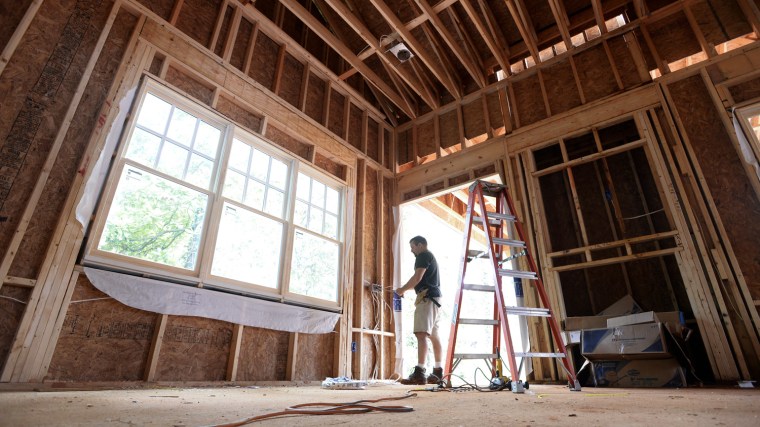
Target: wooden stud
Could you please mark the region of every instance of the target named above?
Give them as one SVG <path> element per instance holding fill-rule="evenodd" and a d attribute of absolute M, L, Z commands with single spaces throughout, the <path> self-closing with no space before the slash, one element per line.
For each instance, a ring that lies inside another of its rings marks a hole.
<path fill-rule="evenodd" d="M 168 315 L 163 314 L 157 317 L 157 323 L 148 356 L 148 361 L 146 365 L 145 376 L 144 374 L 145 381 L 150 382 L 155 381 L 157 371 L 157 367 L 161 348 L 168 320 Z"/>
<path fill-rule="evenodd" d="M 244 63 L 244 67 L 243 71 L 245 75 L 249 75 L 251 66 L 253 59 L 253 54 L 258 37 L 259 33 L 259 27 L 258 23 L 254 23 L 253 26 L 245 56 Z M 284 45 L 282 47 L 284 50 Z"/>
<path fill-rule="evenodd" d="M 286 53 L 286 49 L 285 45 L 281 45 L 279 49 L 277 61 L 275 68 L 275 75 L 274 79 L 272 92 L 278 95 L 280 87 L 284 70 L 284 62 Z M 347 103 L 350 97 L 346 97 Z"/>
<path fill-rule="evenodd" d="M 542 97 L 544 104 L 547 117 L 551 117 L 552 115 L 551 109 L 545 86 L 545 83 L 543 78 L 543 74 L 540 69 L 537 70 L 537 74 L 540 86 Z"/>
<path fill-rule="evenodd" d="M 169 20 L 169 22 L 171 25 L 176 27 L 176 24 L 180 13 L 184 3 L 184 0 L 176 0 L 173 7 Z"/>
<path fill-rule="evenodd" d="M 624 85 L 622 80 L 613 55 L 609 46 L 607 40 L 603 40 L 602 42 L 609 62 L 619 90 L 624 90 Z"/>
<path fill-rule="evenodd" d="M 0 75 L 2 75 L 3 71 L 9 62 L 11 58 L 36 15 L 43 1 L 44 0 L 32 0 L 27 9 L 24 15 L 16 27 L 13 33 L 7 42 L 0 55 Z"/>
<path fill-rule="evenodd" d="M 219 37 L 226 13 L 228 5 L 228 0 L 222 0 L 220 4 L 220 8 L 218 13 L 211 40 L 207 48 L 213 52 L 217 43 Z"/>
<path fill-rule="evenodd" d="M 229 62 L 236 42 L 242 16 L 242 7 L 236 7 L 232 18 L 230 27 L 226 37 L 226 39 L 222 55 L 223 61 Z"/>
<path fill-rule="evenodd" d="M 233 333 L 228 360 L 226 376 L 226 381 L 236 381 L 237 377 L 239 362 L 240 351 L 243 337 L 244 326 L 240 324 L 235 324 L 233 327 Z"/>
<path fill-rule="evenodd" d="M 295 381 L 296 375 L 297 360 L 298 348 L 298 344 L 299 332 L 290 332 L 289 335 L 288 353 L 287 357 L 286 372 L 286 381 Z"/>
<path fill-rule="evenodd" d="M 683 11 L 686 16 L 690 26 L 696 38 L 699 43 L 702 50 L 708 58 L 713 57 L 718 55 L 713 44 L 708 43 L 692 11 L 689 3 L 683 3 Z"/>

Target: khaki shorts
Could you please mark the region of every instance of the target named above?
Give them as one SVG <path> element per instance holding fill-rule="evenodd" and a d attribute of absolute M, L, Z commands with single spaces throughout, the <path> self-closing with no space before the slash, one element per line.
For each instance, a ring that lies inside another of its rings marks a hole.
<path fill-rule="evenodd" d="M 440 308 L 429 298 L 425 298 L 415 306 L 413 333 L 423 332 L 432 335 L 437 335 L 440 321 Z M 440 298 L 435 298 L 439 302 L 440 304 Z"/>

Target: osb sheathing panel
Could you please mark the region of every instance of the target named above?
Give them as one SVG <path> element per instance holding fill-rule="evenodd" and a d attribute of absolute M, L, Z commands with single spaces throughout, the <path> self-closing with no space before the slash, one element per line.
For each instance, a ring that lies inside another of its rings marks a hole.
<path fill-rule="evenodd" d="M 486 133 L 487 130 L 485 124 L 482 99 L 478 97 L 473 101 L 462 106 L 462 110 L 464 126 L 464 134 L 466 139 L 472 139 L 480 136 Z"/>
<path fill-rule="evenodd" d="M 735 0 L 725 0 L 718 2 L 697 2 L 690 6 L 692 12 L 707 42 L 715 45 L 748 33 L 752 32 L 752 28 L 747 21 L 745 15 Z"/>
<path fill-rule="evenodd" d="M 289 333 L 287 332 L 251 327 L 244 327 L 243 334 L 239 356 L 237 381 L 285 381 L 288 356 L 289 338 Z"/>
<path fill-rule="evenodd" d="M 404 164 L 410 162 L 414 160 L 413 145 L 413 140 L 412 129 L 408 129 L 397 134 L 397 158 L 398 164 Z"/>
<path fill-rule="evenodd" d="M 348 142 L 353 146 L 361 151 L 362 151 L 363 123 L 363 111 L 351 102 L 349 112 L 348 135 Z"/>
<path fill-rule="evenodd" d="M 421 157 L 433 154 L 437 151 L 436 150 L 434 124 L 434 119 L 432 119 L 420 124 L 417 129 L 417 154 Z"/>
<path fill-rule="evenodd" d="M 539 121 L 547 117 L 546 108 L 544 102 L 538 75 L 537 73 L 529 77 L 518 81 L 513 84 L 513 89 L 515 97 L 515 105 L 521 126 L 525 126 Z"/>
<path fill-rule="evenodd" d="M 572 171 L 578 196 L 578 200 L 585 224 L 587 224 L 586 230 L 588 242 L 591 245 L 617 240 L 611 222 L 614 218 L 609 218 L 607 208 L 614 212 L 613 205 L 605 200 L 605 189 L 600 187 L 599 178 L 599 172 L 596 167 L 597 165 L 601 169 L 600 161 L 583 164 L 573 167 Z"/>
<path fill-rule="evenodd" d="M 725 129 L 700 76 L 697 75 L 669 85 L 675 107 L 683 123 L 697 161 L 701 167 L 704 177 L 745 279 L 753 299 L 760 299 L 760 253 L 757 249 L 757 244 L 760 240 L 760 205 L 747 176 L 743 165 Z"/>
<path fill-rule="evenodd" d="M 639 84 L 642 82 L 627 42 L 628 39 L 633 39 L 633 34 L 624 35 L 609 39 L 608 42 L 612 56 L 624 87 L 629 88 Z"/>
<path fill-rule="evenodd" d="M 617 84 L 608 57 L 602 44 L 598 44 L 574 57 L 576 68 L 585 98 L 587 103 L 614 93 L 618 90 Z"/>
<path fill-rule="evenodd" d="M 502 107 L 501 102 L 499 96 L 499 92 L 491 92 L 486 95 L 486 99 L 487 103 L 489 121 L 492 129 L 497 129 L 505 125 L 504 120 L 502 113 Z"/>
<path fill-rule="evenodd" d="M 593 303 L 594 311 L 598 312 L 613 304 L 628 293 L 621 265 L 608 265 L 586 269 L 586 278 L 588 286 L 589 297 Z M 651 286 L 650 282 L 641 284 L 645 286 Z"/>
<path fill-rule="evenodd" d="M 309 154 L 310 149 L 309 145 L 291 136 L 270 123 L 266 127 L 266 137 L 276 144 L 294 154 L 307 159 Z"/>
<path fill-rule="evenodd" d="M 176 27 L 204 46 L 209 46 L 214 29 L 218 12 L 220 9 L 221 0 L 183 0 L 183 2 L 176 25 Z"/>
<path fill-rule="evenodd" d="M 297 60 L 291 55 L 286 53 L 284 59 L 281 80 L 278 95 L 290 104 L 298 108 L 299 104 L 301 87 L 302 87 L 303 73 L 304 66 L 301 62 Z"/>
<path fill-rule="evenodd" d="M 203 84 L 189 74 L 182 71 L 170 65 L 166 74 L 165 80 L 179 89 L 187 95 L 203 104 L 210 105 L 213 99 L 213 89 Z"/>
<path fill-rule="evenodd" d="M 760 97 L 760 78 L 755 78 L 738 84 L 729 88 L 730 93 L 735 103 L 740 103 Z"/>
<path fill-rule="evenodd" d="M 386 168 L 394 170 L 392 154 L 393 140 L 393 135 L 391 131 L 383 127 L 383 164 Z"/>
<path fill-rule="evenodd" d="M 22 212 L 43 165 L 53 139 L 92 51 L 99 33 L 105 23 L 108 5 L 96 9 L 94 0 L 89 2 L 51 2 L 40 9 L 0 78 L 0 91 L 2 102 L 0 113 L 0 209 L 0 215 L 7 218 L 0 230 L 0 249 L 6 250 L 12 233 L 16 228 Z"/>
<path fill-rule="evenodd" d="M 297 365 L 294 371 L 292 380 L 297 381 L 312 381 L 323 380 L 327 377 L 333 377 L 334 341 L 336 335 L 333 332 L 324 334 L 298 334 L 298 346 Z"/>
<path fill-rule="evenodd" d="M 361 363 L 368 378 L 375 378 L 379 377 L 379 344 L 381 337 L 368 334 L 362 336 L 362 346 Z M 374 371 L 376 367 L 378 371 Z"/>
<path fill-rule="evenodd" d="M 575 81 L 571 64 L 567 59 L 542 70 L 542 75 L 552 116 L 564 112 L 581 105 L 580 93 Z"/>
<path fill-rule="evenodd" d="M 570 204 L 564 178 L 566 172 L 562 171 L 545 175 L 539 178 L 540 189 L 544 207 L 544 215 L 547 232 L 551 245 L 547 249 L 551 252 L 579 247 L 580 245 L 576 236 L 576 227 L 573 219 L 574 215 L 573 210 L 575 209 Z"/>
<path fill-rule="evenodd" d="M 5 47 L 33 0 L 15 0 L 12 5 L 8 2 L 2 6 L 0 6 L 2 13 L 0 13 L 0 45 Z"/>
<path fill-rule="evenodd" d="M 632 296 L 637 303 L 646 311 L 672 311 L 676 309 L 672 300 L 666 278 L 668 275 L 667 270 L 659 258 L 649 258 L 625 263 L 631 284 Z"/>
<path fill-rule="evenodd" d="M 90 136 L 98 122 L 98 115 L 125 52 L 127 43 L 138 19 L 122 9 L 117 15 L 101 54 L 98 58 L 81 100 L 74 115 L 44 189 L 28 228 L 31 232 L 25 235 L 21 245 L 14 259 L 10 274 L 22 277 L 36 278 L 40 264 L 42 264 L 48 243 L 61 212 L 64 202 L 83 156 Z M 37 132 L 37 138 L 46 137 L 39 142 L 46 146 L 45 153 L 58 130 L 60 122 L 48 123 L 50 127 L 43 125 L 45 132 Z M 72 67 L 82 66 L 86 63 L 85 52 L 79 51 Z M 101 25 L 109 10 L 97 10 L 98 19 L 90 25 Z M 23 189 L 28 195 L 34 184 L 30 183 L 23 186 L 18 182 L 18 190 Z M 24 169 L 37 174 L 41 171 L 28 164 L 24 164 Z M 74 94 L 67 94 L 65 98 L 58 98 L 56 102 L 66 100 L 63 104 L 70 102 L 70 98 Z M 92 30 L 92 36 L 95 40 L 100 34 L 91 27 L 87 27 Z M 82 45 L 95 42 L 87 36 Z M 26 160 L 35 157 L 37 153 L 30 152 Z M 72 79 L 77 83 L 80 76 L 71 75 Z M 37 161 L 44 162 L 46 158 L 36 158 Z"/>
<path fill-rule="evenodd" d="M 3 285 L 0 289 L 0 361 L 4 362 L 14 339 L 28 300 L 31 294 L 31 288 L 18 287 L 10 285 Z"/>
<path fill-rule="evenodd" d="M 390 178 L 383 178 L 383 205 L 384 215 L 383 220 L 384 240 L 382 243 L 383 256 L 384 262 L 381 266 L 384 277 L 383 285 L 386 290 L 386 302 L 392 307 L 393 268 L 394 263 L 392 249 L 390 243 L 395 232 L 393 216 L 393 201 L 392 192 L 394 179 Z M 393 331 L 393 321 L 391 309 L 386 306 L 387 311 L 386 313 L 384 330 Z"/>
<path fill-rule="evenodd" d="M 272 89 L 274 80 L 279 49 L 279 45 L 261 31 L 257 36 L 254 48 L 252 61 L 250 66 L 249 75 L 267 89 Z"/>
<path fill-rule="evenodd" d="M 240 22 L 229 61 L 231 65 L 240 70 L 244 70 L 246 65 L 245 61 L 249 46 L 252 41 L 251 36 L 253 32 L 254 26 L 250 21 L 244 18 L 241 18 Z"/>
<path fill-rule="evenodd" d="M 459 121 L 457 114 L 457 110 L 452 110 L 439 116 L 440 140 L 440 144 L 442 148 L 448 148 L 460 143 Z"/>
<path fill-rule="evenodd" d="M 673 62 L 701 51 L 701 48 L 694 34 L 684 13 L 678 12 L 651 24 L 647 27 L 651 37 L 662 60 L 669 62 Z"/>
<path fill-rule="evenodd" d="M 363 263 L 363 283 L 366 285 L 378 283 L 378 273 L 377 264 L 379 227 L 377 214 L 378 204 L 378 187 L 377 183 L 378 175 L 377 171 L 370 167 L 366 167 L 366 172 L 363 215 L 364 219 L 363 224 L 363 253 L 362 257 Z M 365 298 L 363 302 L 363 312 L 362 327 L 375 328 L 375 317 L 380 313 L 376 313 L 372 301 L 372 297 L 369 287 L 365 293 Z"/>
<path fill-rule="evenodd" d="M 232 335 L 232 324 L 218 320 L 195 317 L 189 317 L 169 316 L 158 361 L 156 381 L 223 381 L 225 377 Z"/>
<path fill-rule="evenodd" d="M 379 150 L 379 146 L 380 126 L 378 122 L 371 118 L 368 119 L 367 136 L 367 155 L 374 160 L 378 162 L 382 162 L 381 161 Z"/>
<path fill-rule="evenodd" d="M 143 379 L 145 369 L 158 315 L 126 306 L 94 288 L 84 275 L 80 275 L 71 298 L 71 302 L 65 317 L 47 375 L 46 380 L 61 381 L 138 381 Z"/>
<path fill-rule="evenodd" d="M 642 56 L 646 65 L 647 70 L 653 70 L 658 68 L 658 65 L 656 61 L 642 32 L 639 28 L 633 29 L 633 33 L 638 41 L 639 46 L 642 52 Z"/>
<path fill-rule="evenodd" d="M 321 124 L 323 123 L 324 113 L 325 81 L 313 74 L 309 72 L 308 88 L 306 98 L 305 113 L 315 121 Z"/>
<path fill-rule="evenodd" d="M 225 10 L 225 14 L 223 20 L 215 46 L 213 48 L 214 53 L 219 56 L 222 56 L 225 44 L 231 25 L 231 21 L 233 16 L 234 10 L 231 6 L 227 6 Z M 243 24 L 241 21 L 241 25 Z"/>
<path fill-rule="evenodd" d="M 263 117 L 257 114 L 251 112 L 223 96 L 219 96 L 217 103 L 216 110 L 238 124 L 253 132 L 261 133 L 261 128 Z"/>
<path fill-rule="evenodd" d="M 342 165 L 330 159 L 317 151 L 315 154 L 314 164 L 325 171 L 342 180 L 345 180 L 345 166 Z"/>
<path fill-rule="evenodd" d="M 327 128 L 341 138 L 343 138 L 345 129 L 347 124 L 344 116 L 345 108 L 345 97 L 340 93 L 333 90 L 330 94 L 329 110 Z"/>
<path fill-rule="evenodd" d="M 591 302 L 586 282 L 586 277 L 581 269 L 580 270 L 566 271 L 559 273 L 559 278 L 562 290 L 562 294 L 565 307 L 565 314 L 568 316 L 588 316 L 596 314 Z"/>
<path fill-rule="evenodd" d="M 168 21 L 170 18 L 173 7 L 177 0 L 137 0 L 137 1 L 162 18 Z"/>

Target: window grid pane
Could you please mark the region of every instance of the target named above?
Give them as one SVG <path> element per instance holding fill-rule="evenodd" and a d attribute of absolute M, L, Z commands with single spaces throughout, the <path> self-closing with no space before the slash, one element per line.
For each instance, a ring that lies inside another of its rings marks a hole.
<path fill-rule="evenodd" d="M 236 138 L 233 141 L 223 195 L 231 199 L 245 204 L 257 210 L 265 212 L 278 218 L 284 219 L 285 196 L 283 190 L 287 189 L 287 180 L 289 165 L 276 159 Z M 272 173 L 275 167 L 276 172 Z"/>

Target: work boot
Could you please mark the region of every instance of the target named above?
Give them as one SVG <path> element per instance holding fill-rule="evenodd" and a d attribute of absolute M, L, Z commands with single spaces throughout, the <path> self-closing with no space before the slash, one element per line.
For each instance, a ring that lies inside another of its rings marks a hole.
<path fill-rule="evenodd" d="M 433 370 L 431 374 L 427 377 L 427 384 L 439 384 L 443 379 L 443 371 L 442 367 L 438 368 L 433 368 Z"/>
<path fill-rule="evenodd" d="M 425 368 L 420 368 L 419 366 L 415 366 L 413 371 L 408 378 L 399 380 L 400 383 L 406 385 L 425 385 L 427 382 L 427 378 L 425 374 Z"/>

